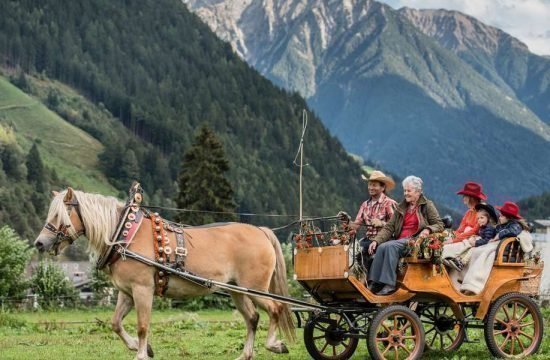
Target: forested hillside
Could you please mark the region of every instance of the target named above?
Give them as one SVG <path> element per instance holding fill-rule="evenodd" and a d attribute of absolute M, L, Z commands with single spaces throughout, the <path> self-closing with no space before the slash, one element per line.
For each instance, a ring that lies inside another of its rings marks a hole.
<path fill-rule="evenodd" d="M 297 168 L 292 165 L 300 134 L 302 109 L 307 109 L 305 101 L 296 94 L 289 94 L 274 86 L 236 56 L 229 45 L 222 42 L 177 0 L 97 1 L 24 1 L 0 1 L 0 65 L 9 72 L 21 71 L 55 79 L 74 88 L 97 106 L 117 118 L 125 127 L 107 127 L 79 108 L 61 111 L 55 99 L 56 93 L 48 94 L 50 108 L 60 112 L 66 119 L 98 139 L 106 147 L 100 158 L 101 168 L 118 189 L 126 189 L 131 177 L 137 177 L 149 193 L 157 192 L 157 198 L 168 204 L 177 191 L 175 183 L 183 151 L 188 147 L 199 125 L 208 124 L 222 139 L 230 161 L 230 177 L 240 211 L 297 214 Z M 335 214 L 339 209 L 355 210 L 364 193 L 359 174 L 359 166 L 346 154 L 338 140 L 330 136 L 318 119 L 310 113 L 306 141 L 305 196 L 305 213 L 313 215 Z"/>
<path fill-rule="evenodd" d="M 550 219 L 550 192 L 546 192 L 538 196 L 534 196 L 524 199 L 518 203 L 520 207 L 522 215 L 531 221 L 538 219 Z"/>
<path fill-rule="evenodd" d="M 104 149 L 101 143 L 85 132 L 68 123 L 49 109 L 37 98 L 29 96 L 12 84 L 0 74 L 0 224 L 7 224 L 23 236 L 33 240 L 36 235 L 36 230 L 42 225 L 50 198 L 49 189 L 58 190 L 68 185 L 108 194 L 116 193 L 115 189 L 109 184 L 105 176 L 99 168 L 98 156 Z M 12 79 L 20 87 L 40 91 L 37 80 L 23 75 Z M 56 98 L 60 109 L 65 98 L 60 92 Z"/>

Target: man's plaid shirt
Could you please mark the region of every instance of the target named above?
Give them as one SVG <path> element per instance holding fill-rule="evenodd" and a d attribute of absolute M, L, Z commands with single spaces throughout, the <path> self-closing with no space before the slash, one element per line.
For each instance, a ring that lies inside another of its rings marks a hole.
<path fill-rule="evenodd" d="M 386 194 L 382 194 L 376 202 L 371 198 L 362 203 L 355 220 L 356 224 L 366 225 L 366 235 L 369 239 L 373 239 L 381 228 L 377 228 L 371 224 L 371 220 L 375 218 L 387 223 L 392 216 L 393 216 L 394 210 L 397 205 L 396 201 L 390 198 Z"/>

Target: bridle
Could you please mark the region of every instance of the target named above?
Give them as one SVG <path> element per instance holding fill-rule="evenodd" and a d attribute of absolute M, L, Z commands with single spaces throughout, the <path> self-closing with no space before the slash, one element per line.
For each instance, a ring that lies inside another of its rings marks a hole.
<path fill-rule="evenodd" d="M 76 211 L 80 221 L 82 225 L 82 230 L 78 232 L 69 232 L 69 228 L 74 227 L 72 224 L 60 224 L 57 229 L 52 223 L 46 223 L 44 229 L 50 232 L 55 235 L 55 239 L 52 245 L 51 250 L 57 256 L 59 246 L 63 241 L 67 241 L 70 245 L 79 237 L 85 233 L 85 229 L 84 224 L 77 199 L 75 197 L 73 200 L 68 202 L 63 202 L 67 207 L 67 211 L 70 219 L 70 217 L 73 207 Z"/>

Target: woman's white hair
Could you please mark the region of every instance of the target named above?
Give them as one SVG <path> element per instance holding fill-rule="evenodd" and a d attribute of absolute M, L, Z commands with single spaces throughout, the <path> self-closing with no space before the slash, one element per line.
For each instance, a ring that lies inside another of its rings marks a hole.
<path fill-rule="evenodd" d="M 410 175 L 405 178 L 402 182 L 403 187 L 410 186 L 414 188 L 416 190 L 420 192 L 422 191 L 423 181 L 422 179 L 416 176 Z"/>

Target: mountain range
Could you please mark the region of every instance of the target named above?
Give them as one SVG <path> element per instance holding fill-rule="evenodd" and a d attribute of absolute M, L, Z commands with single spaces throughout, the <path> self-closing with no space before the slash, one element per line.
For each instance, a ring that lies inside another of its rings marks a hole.
<path fill-rule="evenodd" d="M 397 10 L 373 0 L 243 0 L 186 0 L 187 5 L 195 12 L 223 39 L 230 42 L 235 52 L 279 86 L 301 93 L 333 134 L 341 140 L 346 149 L 402 176 L 414 174 L 424 178 L 427 192 L 437 199 L 456 207 L 460 204 L 454 192 L 467 180 L 475 180 L 483 183 L 492 200 L 496 202 L 524 197 L 550 189 L 550 59 L 530 53 L 523 43 L 502 31 L 456 11 L 401 9 Z"/>
<path fill-rule="evenodd" d="M 290 217 L 244 217 L 239 220 L 258 224 L 276 226 L 290 222 L 298 212 L 298 169 L 293 163 L 302 130 L 302 117 L 304 110 L 308 115 L 305 152 L 304 216 L 335 215 L 339 210 L 356 211 L 366 193 L 359 163 L 346 152 L 339 141 L 330 134 L 301 97 L 278 88 L 243 61 L 203 23 L 178 0 L 138 0 L 129 2 L 120 0 L 60 1 L 0 1 L 0 80 L 10 79 L 20 90 L 6 84 L 0 88 L 0 220 L 16 228 L 20 234 L 36 234 L 37 227 L 44 219 L 46 209 L 31 209 L 32 184 L 23 181 L 27 172 L 24 159 L 30 148 L 36 148 L 50 172 L 59 171 L 45 187 L 78 186 L 80 190 L 114 193 L 123 198 L 132 180 L 138 178 L 147 193 L 146 199 L 151 205 L 173 206 L 177 191 L 176 179 L 181 168 L 182 155 L 192 143 L 197 129 L 204 125 L 212 129 L 222 141 L 231 166 L 227 176 L 233 186 L 238 212 L 283 215 Z M 21 108 L 29 103 L 36 104 L 24 112 Z M 18 220 L 32 217 L 32 223 Z"/>

